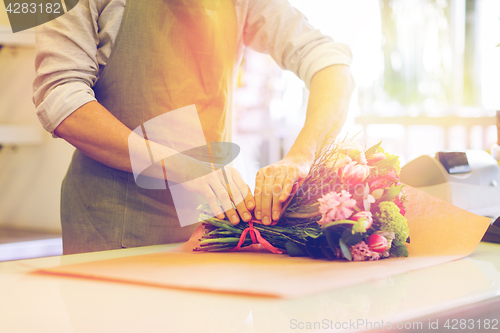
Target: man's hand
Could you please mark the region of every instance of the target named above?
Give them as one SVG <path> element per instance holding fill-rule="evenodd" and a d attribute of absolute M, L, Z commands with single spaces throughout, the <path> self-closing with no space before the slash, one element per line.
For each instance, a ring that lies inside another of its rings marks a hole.
<path fill-rule="evenodd" d="M 256 219 L 261 220 L 263 224 L 268 225 L 278 221 L 280 216 L 282 205 L 288 198 L 296 181 L 306 177 L 311 166 L 311 162 L 304 160 L 290 158 L 286 158 L 276 163 L 263 168 L 257 173 L 255 191 L 255 204 L 256 202 L 255 215 Z"/>
<path fill-rule="evenodd" d="M 224 212 L 231 222 L 234 226 L 240 222 L 240 218 L 247 222 L 253 218 L 251 212 L 255 207 L 255 203 L 249 187 L 243 180 L 239 172 L 235 169 L 231 167 L 226 167 L 190 181 L 180 184 L 187 190 L 201 194 L 207 201 L 215 216 L 220 219 L 224 219 Z M 236 211 L 233 206 L 233 202 L 236 207 Z M 225 173 L 224 177 L 223 169 Z M 222 207 L 219 205 L 219 201 Z"/>
<path fill-rule="evenodd" d="M 255 217 L 267 225 L 279 220 L 282 204 L 289 196 L 293 186 L 296 181 L 306 177 L 314 160 L 315 153 L 319 147 L 317 145 L 330 135 L 330 141 L 338 135 L 346 118 L 351 95 L 354 88 L 354 82 L 348 66 L 343 65 L 333 65 L 319 71 L 312 77 L 305 124 L 287 155 L 282 161 L 261 169 L 257 175 L 255 193 Z"/>

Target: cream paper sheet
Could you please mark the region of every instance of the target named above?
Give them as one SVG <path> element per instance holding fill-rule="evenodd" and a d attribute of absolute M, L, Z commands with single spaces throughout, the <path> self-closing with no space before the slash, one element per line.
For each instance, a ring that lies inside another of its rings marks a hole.
<path fill-rule="evenodd" d="M 490 223 L 491 219 L 475 215 L 408 186 L 405 188 L 409 198 L 406 215 L 409 225 L 411 242 L 408 246 L 410 256 L 406 258 L 393 258 L 369 262 L 330 261 L 307 258 L 292 258 L 285 254 L 279 255 L 261 251 L 253 251 L 216 253 L 192 252 L 200 235 L 194 234 L 190 241 L 178 248 L 168 252 L 55 267 L 38 271 L 37 273 L 62 275 L 170 288 L 248 295 L 284 298 L 302 297 L 354 285 L 452 261 L 469 255 L 475 248 L 481 239 Z"/>

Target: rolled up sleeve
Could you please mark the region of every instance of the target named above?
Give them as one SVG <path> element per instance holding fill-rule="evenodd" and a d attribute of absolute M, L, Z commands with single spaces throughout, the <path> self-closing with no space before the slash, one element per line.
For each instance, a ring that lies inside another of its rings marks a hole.
<path fill-rule="evenodd" d="M 98 1 L 83 0 L 71 11 L 50 22 L 36 28 L 36 49 L 35 66 L 36 74 L 33 86 L 33 101 L 36 107 L 36 113 L 44 129 L 52 133 L 55 129 L 64 119 L 81 106 L 95 99 L 92 88 L 97 79 L 99 67 L 97 58 L 98 32 L 97 20 L 98 16 Z"/>
<path fill-rule="evenodd" d="M 275 0 L 271 1 L 258 0 L 249 1 L 243 35 L 243 43 L 256 51 L 269 53 L 281 68 L 294 72 L 299 78 L 303 80 L 308 88 L 313 75 L 320 70 L 326 67 L 337 64 L 350 65 L 352 61 L 352 52 L 347 44 L 336 42 L 329 36 L 323 34 L 309 23 L 303 14 L 293 7 L 285 0 Z"/>

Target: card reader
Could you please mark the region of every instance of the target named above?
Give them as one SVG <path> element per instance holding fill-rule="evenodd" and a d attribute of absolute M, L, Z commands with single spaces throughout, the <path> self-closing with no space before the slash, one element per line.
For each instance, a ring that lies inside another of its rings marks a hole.
<path fill-rule="evenodd" d="M 488 230 L 484 240 L 498 242 L 500 243 L 500 222 L 498 218 L 500 214 L 500 167 L 496 160 L 485 151 L 469 150 L 465 152 L 438 152 L 435 157 L 424 155 L 411 161 L 402 167 L 400 178 L 402 182 L 426 192 L 463 209 L 479 215 L 490 217 L 495 221 Z"/>

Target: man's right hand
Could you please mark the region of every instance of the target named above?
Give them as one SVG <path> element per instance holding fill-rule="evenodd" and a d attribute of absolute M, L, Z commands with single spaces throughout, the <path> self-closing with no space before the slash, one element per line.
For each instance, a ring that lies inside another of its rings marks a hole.
<path fill-rule="evenodd" d="M 239 223 L 241 219 L 246 222 L 252 220 L 252 212 L 255 207 L 255 202 L 249 187 L 243 180 L 239 172 L 235 169 L 231 167 L 226 167 L 213 172 L 209 173 L 204 176 L 197 178 L 193 180 L 181 183 L 184 188 L 190 191 L 201 194 L 207 201 L 214 215 L 218 218 L 223 220 L 226 214 L 228 218 L 234 226 Z M 226 174 L 228 185 L 223 173 L 223 169 Z M 233 206 L 233 202 L 236 207 L 235 210 Z M 219 205 L 219 201 L 222 206 Z"/>

